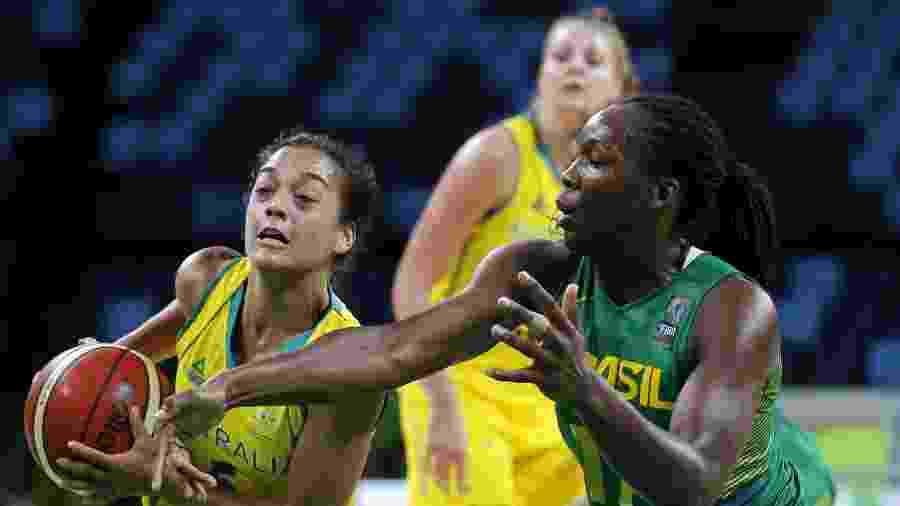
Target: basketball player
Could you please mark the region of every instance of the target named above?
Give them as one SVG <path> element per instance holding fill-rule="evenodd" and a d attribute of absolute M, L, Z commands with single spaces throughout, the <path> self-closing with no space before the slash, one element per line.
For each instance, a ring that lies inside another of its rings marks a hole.
<path fill-rule="evenodd" d="M 476 266 L 489 251 L 517 239 L 551 238 L 556 196 L 560 193 L 559 167 L 566 167 L 572 160 L 572 144 L 578 130 L 591 115 L 606 106 L 611 99 L 636 91 L 636 80 L 624 38 L 604 8 L 557 19 L 548 31 L 539 72 L 537 96 L 527 111 L 481 131 L 465 143 L 448 166 L 414 230 L 398 268 L 393 291 L 395 314 L 401 320 L 426 310 L 431 304 L 459 293 L 469 281 Z M 584 492 L 580 468 L 559 433 L 553 412 L 553 403 L 532 386 L 499 383 L 481 373 L 487 367 L 524 367 L 528 361 L 507 345 L 497 346 L 480 357 L 398 389 L 406 456 L 410 506 L 445 505 L 450 496 L 465 492 L 465 497 L 452 499 L 455 505 L 565 505 Z"/>
<path fill-rule="evenodd" d="M 577 137 L 579 155 L 563 174 L 565 190 L 558 198 L 564 241 L 519 241 L 494 251 L 482 262 L 469 286 L 462 293 L 414 317 L 388 325 L 335 332 L 304 350 L 226 371 L 200 388 L 166 399 L 160 420 L 165 428 L 174 422 L 185 435 L 194 433 L 238 406 L 334 397 L 349 389 L 389 388 L 411 381 L 488 350 L 499 339 L 534 359 L 528 368 L 490 373 L 497 380 L 535 384 L 556 403 L 560 428 L 582 465 L 592 505 L 830 505 L 835 494 L 830 473 L 810 438 L 784 419 L 777 405 L 782 379 L 781 343 L 775 306 L 762 285 L 771 281 L 776 243 L 773 211 L 767 190 L 746 165 L 736 162 L 715 122 L 692 101 L 673 96 L 636 96 L 614 104 L 591 118 Z M 523 322 L 529 324 L 528 340 L 505 330 Z M 562 310 L 548 292 L 561 293 L 566 285 Z"/>
<path fill-rule="evenodd" d="M 374 209 L 377 187 L 372 167 L 354 157 L 344 145 L 328 137 L 302 132 L 280 138 L 261 152 L 260 163 L 253 173 L 244 231 L 246 257 L 226 248 L 207 248 L 188 257 L 176 273 L 176 299 L 166 309 L 119 342 L 160 360 L 177 354 L 176 392 L 188 390 L 224 371 L 259 359 L 302 348 L 330 331 L 360 325 L 331 288 L 334 272 L 349 260 Z M 327 404 L 292 403 L 234 410 L 201 438 L 192 439 L 188 447 L 193 464 L 214 476 L 218 486 L 208 491 L 207 503 L 214 506 L 296 504 L 346 504 L 360 478 L 383 402 L 383 391 L 351 391 Z M 97 467 L 127 472 L 116 458 L 76 444 L 77 457 Z M 145 506 L 172 504 L 157 495 L 144 498 Z M 134 477 L 144 484 L 144 493 L 152 492 L 147 475 Z"/>

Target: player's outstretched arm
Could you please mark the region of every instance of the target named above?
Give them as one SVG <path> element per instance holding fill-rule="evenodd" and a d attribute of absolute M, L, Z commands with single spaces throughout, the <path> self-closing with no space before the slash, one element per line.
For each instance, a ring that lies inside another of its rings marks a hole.
<path fill-rule="evenodd" d="M 528 266 L 554 286 L 571 272 L 570 254 L 563 245 L 550 241 L 534 240 L 517 242 L 495 250 L 482 261 L 470 284 L 461 294 L 408 319 L 384 325 L 343 329 L 325 336 L 307 348 L 256 363 L 247 364 L 222 373 L 228 407 L 246 405 L 338 400 L 344 392 L 357 390 L 378 391 L 397 387 L 487 351 L 497 342 L 488 331 L 499 315 L 496 304 L 498 297 L 513 295 L 515 273 Z"/>
<path fill-rule="evenodd" d="M 459 295 L 406 320 L 384 325 L 343 329 L 326 335 L 305 348 L 225 371 L 210 380 L 200 388 L 168 398 L 159 417 L 160 427 L 172 422 L 185 437 L 204 433 L 220 419 L 226 408 L 253 405 L 282 405 L 296 403 L 339 400 L 349 391 L 378 392 L 399 386 L 486 351 L 497 342 L 488 331 L 498 315 L 496 302 L 499 297 L 513 295 L 513 282 L 516 272 L 526 267 L 540 276 L 550 286 L 561 286 L 573 270 L 572 257 L 563 245 L 548 241 L 522 241 L 497 249 L 484 259 L 467 289 Z"/>

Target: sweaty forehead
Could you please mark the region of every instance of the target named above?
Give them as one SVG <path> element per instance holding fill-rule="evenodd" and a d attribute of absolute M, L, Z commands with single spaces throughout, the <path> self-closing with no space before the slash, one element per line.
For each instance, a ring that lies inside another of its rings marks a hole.
<path fill-rule="evenodd" d="M 615 145 L 620 149 L 624 149 L 624 111 L 621 106 L 613 105 L 593 115 L 577 135 L 576 142 L 581 146 L 588 144 Z"/>
<path fill-rule="evenodd" d="M 551 52 L 564 48 L 573 48 L 579 50 L 586 50 L 598 53 L 611 55 L 614 49 L 609 37 L 603 32 L 589 25 L 583 21 L 575 19 L 561 22 L 554 27 L 548 35 L 544 49 Z"/>
<path fill-rule="evenodd" d="M 552 48 L 567 44 L 574 44 L 579 46 L 592 47 L 597 50 L 602 51 L 611 51 L 612 47 L 608 38 L 604 32 L 584 21 L 579 19 L 567 19 L 558 22 L 552 29 L 547 38 L 547 48 Z"/>
<path fill-rule="evenodd" d="M 284 146 L 278 150 L 269 158 L 261 172 L 275 171 L 279 177 L 290 179 L 300 178 L 305 175 L 322 179 L 327 185 L 337 174 L 337 167 L 331 158 L 314 146 Z"/>

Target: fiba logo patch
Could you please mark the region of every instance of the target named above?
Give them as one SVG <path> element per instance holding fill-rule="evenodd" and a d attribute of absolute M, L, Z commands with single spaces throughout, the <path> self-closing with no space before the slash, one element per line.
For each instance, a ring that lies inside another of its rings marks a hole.
<path fill-rule="evenodd" d="M 660 341 L 667 343 L 671 343 L 677 331 L 676 327 L 667 323 L 668 322 L 658 322 L 656 331 L 657 333 L 656 338 Z"/>
<path fill-rule="evenodd" d="M 658 322 L 656 326 L 656 340 L 666 344 L 671 344 L 677 333 L 678 326 L 687 315 L 690 305 L 690 299 L 683 297 L 673 297 L 666 309 L 663 321 Z"/>

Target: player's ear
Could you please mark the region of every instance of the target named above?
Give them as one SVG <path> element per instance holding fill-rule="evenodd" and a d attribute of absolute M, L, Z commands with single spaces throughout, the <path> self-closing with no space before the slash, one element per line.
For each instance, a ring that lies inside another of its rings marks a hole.
<path fill-rule="evenodd" d="M 356 235 L 356 223 L 351 221 L 345 224 L 341 224 L 338 235 L 335 248 L 335 254 L 342 255 L 349 253 L 355 243 Z"/>
<path fill-rule="evenodd" d="M 676 205 L 680 196 L 680 183 L 677 179 L 669 177 L 661 177 L 651 185 L 651 192 L 650 199 L 652 208 L 658 209 L 666 207 L 671 207 Z"/>

